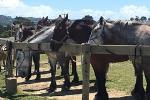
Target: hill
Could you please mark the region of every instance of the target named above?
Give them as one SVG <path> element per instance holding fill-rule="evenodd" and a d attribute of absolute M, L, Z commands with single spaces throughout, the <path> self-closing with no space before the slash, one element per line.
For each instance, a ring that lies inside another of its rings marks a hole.
<path fill-rule="evenodd" d="M 13 20 L 13 18 L 9 16 L 0 15 L 0 25 L 3 25 L 4 26 L 12 24 Z"/>
<path fill-rule="evenodd" d="M 11 16 L 0 15 L 0 25 L 4 26 L 11 25 L 15 19 L 16 18 L 12 18 Z M 28 17 L 24 17 L 27 19 L 31 20 L 31 22 L 37 23 L 40 19 L 41 18 Z"/>

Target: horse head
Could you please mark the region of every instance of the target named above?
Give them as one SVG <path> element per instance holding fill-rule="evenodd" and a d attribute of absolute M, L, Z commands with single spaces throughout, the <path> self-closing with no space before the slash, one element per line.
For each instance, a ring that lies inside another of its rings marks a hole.
<path fill-rule="evenodd" d="M 67 30 L 68 22 L 67 23 L 68 19 L 68 15 L 67 13 L 66 17 L 61 19 L 62 20 L 59 19 L 56 23 L 56 25 L 54 29 L 54 33 L 52 38 L 51 45 L 50 44 L 52 51 L 58 51 L 58 50 L 61 46 L 64 41 L 68 38 L 68 30 L 67 32 L 68 28 Z"/>
<path fill-rule="evenodd" d="M 59 21 L 61 22 L 57 24 L 55 28 L 53 37 L 52 38 L 53 43 L 51 45 L 52 50 L 57 51 L 59 50 L 64 42 L 67 43 L 77 43 L 79 44 L 87 42 L 91 33 L 92 28 L 91 25 L 95 23 L 95 21 L 93 20 L 81 19 L 73 21 L 75 22 L 70 22 L 68 20 L 68 16 L 67 16 L 61 21 Z M 69 24 L 67 23 L 69 22 Z M 92 24 L 91 23 L 92 21 Z"/>
<path fill-rule="evenodd" d="M 97 23 L 94 27 L 91 33 L 88 43 L 98 45 L 104 44 L 104 43 L 106 36 L 107 32 L 106 27 L 106 20 L 103 20 L 105 19 L 101 16 Z"/>
<path fill-rule="evenodd" d="M 52 24 L 50 20 L 48 19 L 48 15 L 47 17 L 44 18 L 44 17 L 40 20 L 38 22 L 36 28 L 37 30 L 35 31 L 38 31 L 44 27 L 46 26 L 50 26 Z"/>

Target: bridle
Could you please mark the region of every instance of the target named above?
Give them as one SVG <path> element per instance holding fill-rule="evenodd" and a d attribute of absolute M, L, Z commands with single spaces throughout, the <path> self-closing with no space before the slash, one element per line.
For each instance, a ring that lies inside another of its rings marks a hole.
<path fill-rule="evenodd" d="M 53 42 L 57 44 L 63 44 L 64 42 L 65 41 L 70 38 L 68 33 L 68 31 L 66 35 L 65 33 L 65 35 L 60 41 L 53 39 L 51 39 L 51 42 Z"/>
<path fill-rule="evenodd" d="M 66 30 L 64 37 L 60 40 L 51 39 L 51 42 L 53 42 L 57 44 L 63 44 L 66 40 L 70 38 L 69 33 L 69 29 L 68 31 L 69 27 L 67 27 Z M 54 34 L 55 34 L 55 33 L 54 32 Z"/>

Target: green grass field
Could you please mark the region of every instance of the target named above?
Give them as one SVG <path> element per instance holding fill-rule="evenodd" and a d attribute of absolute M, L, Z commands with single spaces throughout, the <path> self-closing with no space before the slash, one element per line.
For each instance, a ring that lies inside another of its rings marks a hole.
<path fill-rule="evenodd" d="M 134 86 L 135 80 L 133 67 L 130 61 L 125 61 L 127 62 L 116 63 L 110 64 L 110 65 L 107 77 L 107 85 L 106 83 L 107 88 L 109 91 L 113 90 L 120 91 L 124 91 L 127 93 L 125 94 L 130 94 L 130 93 Z M 0 73 L 0 97 L 2 97 L 6 99 L 17 100 L 31 100 L 29 99 L 36 100 L 44 100 L 48 99 L 46 97 L 42 97 L 24 94 L 20 92 L 19 92 L 15 95 L 10 95 L 6 93 L 5 88 L 4 76 Z M 95 80 L 95 76 L 91 66 L 90 77 L 90 79 L 93 80 Z M 82 69 L 79 65 L 78 70 L 79 75 L 81 81 L 82 79 Z M 47 62 L 47 57 L 44 55 L 41 56 L 42 60 L 41 62 Z M 59 71 L 58 70 L 57 74 L 60 75 Z M 144 80 L 144 84 L 145 86 L 145 82 Z"/>

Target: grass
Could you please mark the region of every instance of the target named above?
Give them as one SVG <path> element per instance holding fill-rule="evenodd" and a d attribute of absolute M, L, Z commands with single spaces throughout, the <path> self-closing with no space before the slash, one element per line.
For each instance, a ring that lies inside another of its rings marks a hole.
<path fill-rule="evenodd" d="M 110 65 L 107 77 L 107 83 L 106 85 L 108 90 L 124 91 L 128 94 L 130 94 L 130 93 L 133 88 L 135 83 L 134 70 L 132 65 L 130 61 L 125 61 L 127 62 L 116 63 L 110 64 Z M 0 73 L 0 97 L 2 97 L 6 99 L 17 100 L 31 100 L 29 99 L 36 100 L 46 100 L 49 98 L 43 97 L 30 95 L 24 94 L 20 92 L 18 92 L 18 93 L 14 95 L 10 95 L 6 93 L 5 88 L 4 76 Z M 78 72 L 80 79 L 81 81 L 82 79 L 82 67 L 80 66 L 78 66 Z M 95 80 L 95 76 L 92 68 L 91 66 L 90 74 L 90 78 L 91 80 Z M 47 62 L 47 56 L 43 55 L 41 55 L 42 63 Z M 58 69 L 57 74 L 60 75 L 60 70 L 59 71 Z M 144 80 L 144 84 L 145 86 L 145 82 Z M 72 80 L 72 77 L 71 78 Z"/>
<path fill-rule="evenodd" d="M 5 87 L 5 82 L 4 75 L 3 77 L 1 72 L 0 75 L 0 97 L 4 98 L 6 100 L 47 100 L 47 98 L 45 97 L 36 96 L 24 94 L 19 91 L 18 92 L 17 94 L 12 95 L 7 93 Z"/>

